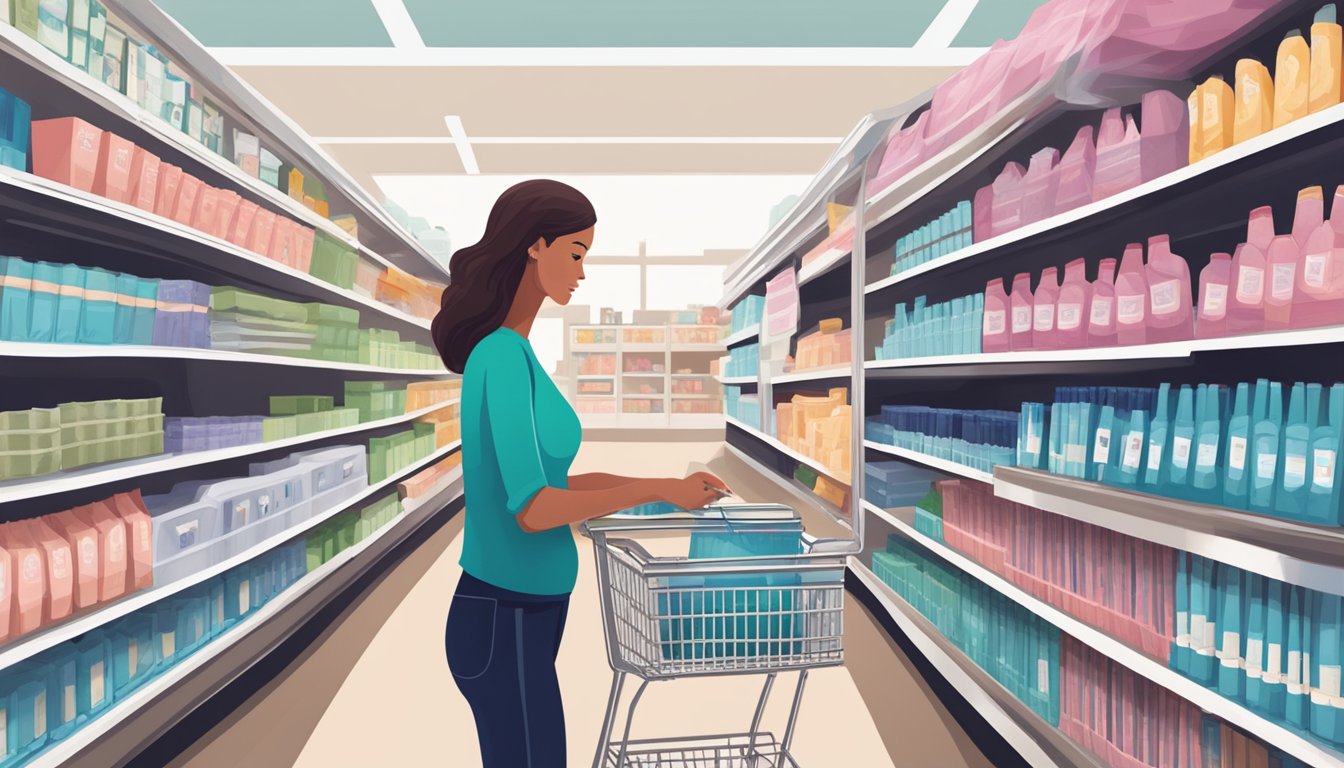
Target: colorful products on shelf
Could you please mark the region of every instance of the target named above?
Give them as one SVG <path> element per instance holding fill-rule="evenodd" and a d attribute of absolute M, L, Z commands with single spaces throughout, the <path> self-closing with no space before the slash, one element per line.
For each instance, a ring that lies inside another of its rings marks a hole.
<path fill-rule="evenodd" d="M 849 329 L 842 329 L 843 319 L 833 318 L 822 321 L 818 330 L 799 337 L 796 343 L 794 370 L 799 371 L 821 369 L 839 366 L 848 366 L 853 359 L 851 339 L 853 332 Z"/>
<path fill-rule="evenodd" d="M 311 530 L 304 539 L 304 549 L 306 557 L 306 569 L 310 572 L 329 562 L 341 553 L 362 541 L 397 518 L 403 512 L 402 501 L 394 491 L 360 510 L 342 513 Z"/>
<path fill-rule="evenodd" d="M 730 378 L 741 377 L 757 378 L 760 374 L 760 367 L 761 363 L 759 342 L 734 347 L 729 350 L 728 361 L 723 368 L 723 375 Z"/>
<path fill-rule="evenodd" d="M 904 302 L 896 305 L 894 319 L 886 321 L 883 344 L 875 349 L 875 358 L 881 361 L 930 356 L 977 354 L 982 351 L 982 331 L 987 332 L 991 322 L 985 318 L 986 295 L 973 295 L 954 299 L 948 302 L 926 306 L 926 297 L 917 297 L 909 310 Z M 996 309 L 995 322 L 1002 323 L 1007 314 L 1001 309 Z"/>
<path fill-rule="evenodd" d="M 866 419 L 865 436 L 867 440 L 913 451 L 988 472 L 996 465 L 1013 465 L 1018 438 L 1019 414 L 1005 411 L 978 411 L 943 409 L 920 406 L 882 405 L 880 416 Z"/>
<path fill-rule="evenodd" d="M 726 415 L 747 425 L 758 432 L 762 431 L 761 416 L 761 404 L 758 394 L 742 394 L 742 387 L 736 386 L 724 386 L 725 398 L 724 405 Z"/>
<path fill-rule="evenodd" d="M 31 109 L 28 103 L 0 86 L 0 165 L 24 172 L 27 168 L 30 143 Z"/>
<path fill-rule="evenodd" d="M 436 430 L 434 424 L 425 422 L 416 422 L 411 430 L 406 430 L 384 437 L 369 438 L 368 447 L 368 483 L 377 484 L 398 473 L 405 468 L 433 454 L 436 449 Z"/>
<path fill-rule="evenodd" d="M 748 295 L 732 308 L 731 317 L 731 332 L 736 333 L 760 326 L 765 310 L 765 297 L 758 295 Z"/>
<path fill-rule="evenodd" d="M 847 401 L 849 391 L 845 388 L 834 388 L 824 395 L 795 394 L 788 402 L 778 403 L 775 413 L 777 438 L 788 447 L 816 461 L 839 477 L 849 477 L 851 454 L 851 411 Z"/>
<path fill-rule="evenodd" d="M 403 501 L 417 500 L 432 492 L 436 491 L 448 477 L 452 475 L 454 470 L 461 466 L 461 452 L 455 452 L 442 460 L 410 477 L 398 483 L 398 491 Z"/>
<path fill-rule="evenodd" d="M 937 219 L 899 238 L 893 253 L 894 259 L 890 274 L 895 275 L 968 247 L 974 242 L 972 215 L 973 207 L 971 201 L 961 201 L 955 207 L 943 214 Z"/>
<path fill-rule="evenodd" d="M 164 447 L 164 421 L 160 398 L 139 400 L 115 400 L 61 404 L 56 408 L 0 413 L 0 478 L 17 478 L 41 475 L 88 465 L 127 460 L 163 453 Z"/>
<path fill-rule="evenodd" d="M 165 421 L 165 453 L 181 453 L 223 449 L 264 442 L 263 423 L 266 417 L 256 416 L 241 416 L 235 417 L 214 416 L 210 417 L 168 417 Z"/>
<path fill-rule="evenodd" d="M 914 505 L 927 495 L 934 481 L 940 476 L 931 471 L 909 463 L 897 461 L 884 461 L 865 463 L 865 497 L 867 501 L 884 509 L 890 509 Z"/>

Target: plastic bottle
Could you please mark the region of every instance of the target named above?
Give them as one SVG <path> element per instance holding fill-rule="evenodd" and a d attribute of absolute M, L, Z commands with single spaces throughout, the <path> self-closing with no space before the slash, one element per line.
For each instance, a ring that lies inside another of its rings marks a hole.
<path fill-rule="evenodd" d="M 1017 229 L 1021 223 L 1021 183 L 1026 169 L 1016 162 L 1009 162 L 993 183 L 991 214 L 992 218 L 992 234 L 996 236 Z"/>
<path fill-rule="evenodd" d="M 1215 338 L 1227 335 L 1227 320 L 1229 289 L 1232 269 L 1232 257 L 1225 253 L 1214 253 L 1200 275 L 1198 316 L 1195 325 L 1195 334 L 1197 338 Z"/>
<path fill-rule="evenodd" d="M 1188 156 L 1191 164 L 1203 159 L 1203 130 L 1201 110 L 1204 91 L 1204 85 L 1198 85 L 1187 98 L 1187 108 L 1190 126 Z"/>
<path fill-rule="evenodd" d="M 1164 481 L 1164 459 L 1169 460 L 1170 454 L 1169 440 L 1170 434 L 1170 383 L 1160 384 L 1154 408 L 1153 420 L 1148 433 L 1145 468 L 1142 476 L 1143 487 L 1155 493 L 1161 493 Z"/>
<path fill-rule="evenodd" d="M 1054 214 L 1054 201 L 1059 182 L 1058 170 L 1059 156 L 1058 150 L 1052 147 L 1045 147 L 1031 156 L 1029 164 L 1021 183 L 1021 225 L 1026 225 L 1048 218 Z"/>
<path fill-rule="evenodd" d="M 1309 93 L 1309 110 L 1314 113 L 1338 104 L 1341 100 L 1341 73 L 1344 69 L 1344 62 L 1341 58 L 1342 43 L 1344 31 L 1336 21 L 1336 6 L 1332 3 L 1322 7 L 1316 15 L 1311 30 Z"/>
<path fill-rule="evenodd" d="M 1059 349 L 1056 328 L 1057 308 L 1060 291 L 1058 272 L 1057 268 L 1051 267 L 1044 270 L 1039 283 L 1033 295 L 1033 345 L 1035 349 L 1046 350 Z"/>
<path fill-rule="evenodd" d="M 1074 139 L 1059 162 L 1055 195 L 1052 209 L 1055 214 L 1062 213 L 1092 202 L 1094 176 L 1096 167 L 1096 149 L 1093 126 L 1085 125 L 1079 129 Z"/>
<path fill-rule="evenodd" d="M 1252 450 L 1251 465 L 1253 472 L 1251 480 L 1248 504 L 1249 510 L 1263 514 L 1273 514 L 1275 487 L 1280 463 L 1280 438 L 1283 427 L 1283 410 L 1282 385 L 1278 382 L 1269 382 L 1267 386 L 1257 386 L 1256 401 L 1256 419 L 1252 432 Z M 1261 398 L 1261 391 L 1265 392 L 1265 398 Z"/>
<path fill-rule="evenodd" d="M 1266 291 L 1266 251 L 1273 238 L 1273 213 L 1268 206 L 1251 211 L 1247 243 L 1238 246 L 1233 258 L 1233 288 L 1229 310 L 1229 333 L 1234 336 L 1261 332 L 1264 328 L 1264 302 Z"/>
<path fill-rule="evenodd" d="M 1277 129 L 1309 114 L 1310 76 L 1310 49 L 1300 30 L 1292 30 L 1285 37 L 1278 49 L 1275 70 L 1275 92 L 1274 125 Z"/>
<path fill-rule="evenodd" d="M 1288 414 L 1284 429 L 1282 460 L 1279 465 L 1275 493 L 1274 508 L 1278 515 L 1287 519 L 1300 520 L 1304 518 L 1309 491 L 1308 482 L 1308 469 L 1311 432 L 1316 424 L 1308 421 L 1307 386 L 1299 382 L 1293 385 L 1290 396 Z M 1319 384 L 1311 384 L 1316 390 L 1316 401 L 1319 407 Z"/>
<path fill-rule="evenodd" d="M 1180 387 L 1176 411 L 1171 427 L 1172 436 L 1170 457 L 1166 466 L 1166 481 L 1161 493 L 1176 498 L 1187 498 L 1189 494 L 1194 456 L 1196 422 L 1194 410 L 1195 392 L 1189 385 Z"/>
<path fill-rule="evenodd" d="M 1233 143 L 1240 143 L 1265 133 L 1273 128 L 1274 101 L 1274 84 L 1269 70 L 1259 61 L 1247 58 L 1239 60 L 1236 66 L 1236 80 Z"/>
<path fill-rule="evenodd" d="M 1290 329 L 1292 322 L 1292 313 L 1300 252 L 1291 234 L 1274 237 L 1266 257 L 1266 273 L 1268 285 L 1264 295 L 1265 331 L 1271 331 Z"/>
<path fill-rule="evenodd" d="M 1231 146 L 1233 142 L 1235 115 L 1235 96 L 1232 88 L 1219 75 L 1211 78 L 1201 87 L 1202 101 L 1200 108 L 1201 134 L 1200 151 L 1202 157 L 1209 157 Z"/>
<path fill-rule="evenodd" d="M 1192 498 L 1203 503 L 1216 504 L 1221 500 L 1221 470 L 1226 461 L 1227 448 L 1222 439 L 1223 429 L 1222 418 L 1227 389 L 1217 385 L 1209 385 L 1203 394 L 1203 406 L 1197 420 L 1195 453 L 1191 481 Z"/>
<path fill-rule="evenodd" d="M 1143 245 L 1136 243 L 1127 245 L 1121 260 L 1116 280 L 1116 311 L 1117 344 L 1121 346 L 1145 344 L 1147 340 L 1149 294 L 1143 259 Z"/>
<path fill-rule="evenodd" d="M 1056 319 L 1056 349 L 1080 349 L 1087 346 L 1087 311 L 1091 286 L 1086 280 L 1086 261 L 1080 258 L 1069 263 L 1065 266 L 1063 282 L 1059 291 Z"/>
<path fill-rule="evenodd" d="M 1153 90 L 1143 95 L 1141 103 L 1142 131 L 1140 143 L 1140 164 L 1142 181 L 1146 182 L 1164 175 L 1187 165 L 1190 125 L 1187 107 L 1179 97 L 1167 90 Z"/>
<path fill-rule="evenodd" d="M 1029 273 L 1020 273 L 1014 277 L 1010 299 L 1010 318 L 1011 350 L 1016 351 L 1034 350 L 1033 332 L 1033 297 L 1030 288 L 1031 277 Z"/>
<path fill-rule="evenodd" d="M 1247 460 L 1250 452 L 1249 444 L 1251 421 L 1250 404 L 1250 385 L 1242 381 L 1236 388 L 1233 407 L 1227 428 L 1227 458 L 1224 464 L 1223 475 L 1222 504 L 1232 508 L 1245 508 L 1248 496 L 1248 483 Z"/>
<path fill-rule="evenodd" d="M 1127 190 L 1142 182 L 1140 150 L 1141 135 L 1132 114 L 1124 117 L 1118 108 L 1112 108 L 1104 113 L 1097 141 L 1097 163 L 1094 179 L 1093 200 L 1098 201 Z"/>
<path fill-rule="evenodd" d="M 1011 351 L 1011 339 L 1009 322 L 1010 308 L 1009 298 L 1004 288 L 1003 278 L 997 278 L 987 282 L 984 298 L 984 308 L 982 330 L 982 349 L 984 353 L 998 353 Z"/>
<path fill-rule="evenodd" d="M 978 189 L 972 202 L 972 236 L 974 242 L 981 242 L 989 239 L 995 234 L 994 230 L 993 209 L 994 189 L 992 184 Z"/>
<path fill-rule="evenodd" d="M 1088 307 L 1088 347 L 1093 348 L 1116 346 L 1117 341 L 1116 328 L 1115 285 L 1116 259 L 1104 259 L 1100 262 L 1098 276 L 1091 285 Z"/>
<path fill-rule="evenodd" d="M 1311 443 L 1311 472 L 1305 520 L 1318 525 L 1337 526 L 1341 525 L 1340 499 L 1341 465 L 1339 458 L 1344 438 L 1344 384 L 1335 384 L 1330 389 L 1327 406 L 1312 434 Z"/>
<path fill-rule="evenodd" d="M 1185 259 L 1171 252 L 1169 238 L 1166 234 L 1149 238 L 1148 245 L 1147 278 L 1150 300 L 1150 316 L 1147 333 L 1147 343 L 1157 343 L 1188 340 L 1194 337 L 1193 315 L 1189 266 Z"/>

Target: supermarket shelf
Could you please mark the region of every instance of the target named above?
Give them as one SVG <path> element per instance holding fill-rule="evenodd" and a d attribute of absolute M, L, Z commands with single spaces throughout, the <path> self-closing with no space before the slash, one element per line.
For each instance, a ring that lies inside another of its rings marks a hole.
<path fill-rule="evenodd" d="M 853 370 L 851 366 L 845 365 L 791 372 L 771 377 L 770 382 L 774 384 L 819 381 L 833 379 L 848 378 L 852 376 Z"/>
<path fill-rule="evenodd" d="M 614 400 L 617 396 L 613 393 L 608 394 L 590 393 L 579 393 L 575 396 L 580 399 L 589 400 Z"/>
<path fill-rule="evenodd" d="M 1021 590 L 1016 586 L 957 551 L 923 535 L 894 515 L 865 502 L 865 508 L 952 564 L 1098 652 L 1194 704 L 1204 710 L 1289 753 L 1313 766 L 1338 766 L 1344 763 L 1344 754 L 1253 713 L 1238 703 L 1200 685 L 1155 660 Z"/>
<path fill-rule="evenodd" d="M 827 467 L 820 462 L 804 455 L 790 448 L 775 438 L 757 430 L 750 426 L 730 416 L 724 416 L 726 423 L 748 433 L 760 441 L 768 445 L 778 452 L 799 463 L 804 465 L 834 481 L 847 486 L 851 486 L 851 479 L 847 477 L 842 477 L 840 473 Z"/>
<path fill-rule="evenodd" d="M 621 374 L 625 377 L 662 379 L 666 377 L 667 373 L 641 372 L 625 372 Z"/>
<path fill-rule="evenodd" d="M 996 496 L 1128 535 L 1183 550 L 1281 581 L 1329 593 L 1344 595 L 1344 529 L 1303 524 L 1231 509 L 1149 495 L 1022 468 L 997 467 L 993 479 Z"/>
<path fill-rule="evenodd" d="M 1193 182 L 1211 171 L 1243 162 L 1267 163 L 1272 161 L 1274 150 L 1299 138 L 1344 122 L 1344 105 L 1337 105 L 1308 116 L 1244 142 L 1190 165 L 1110 197 L 988 239 L 869 285 L 865 292 L 871 294 L 951 265 L 979 257 L 1000 248 L 1072 226 L 1137 203 L 1158 192 Z"/>
<path fill-rule="evenodd" d="M 1068 760 L 1051 756 L 1040 741 L 1053 745 L 1060 741 L 1072 746 L 1060 732 L 1029 709 L 976 665 L 958 648 L 943 637 L 936 628 L 856 558 L 850 558 L 849 569 L 888 614 L 896 625 L 944 678 L 1028 764 L 1036 768 L 1057 768 L 1061 766 L 1102 766 L 1101 762 L 1089 756 L 1076 746 L 1067 751 L 1077 754 L 1076 759 Z"/>
<path fill-rule="evenodd" d="M 760 328 L 759 324 L 741 330 L 726 337 L 723 341 L 724 347 L 729 347 L 755 339 L 760 335 Z"/>
<path fill-rule="evenodd" d="M 830 250 L 800 268 L 797 275 L 797 282 L 800 287 L 813 281 L 841 265 L 852 255 L 852 248 L 831 248 Z"/>
<path fill-rule="evenodd" d="M 675 399 L 688 400 L 714 400 L 721 399 L 719 395 L 712 394 L 692 393 L 679 393 L 673 392 L 671 396 Z"/>
<path fill-rule="evenodd" d="M 969 479 L 987 483 L 993 483 L 993 475 L 952 461 L 930 456 L 914 451 L 865 439 L 864 444 L 866 448 L 887 454 L 908 461 L 920 464 L 945 473 Z"/>
<path fill-rule="evenodd" d="M 674 373 L 671 375 L 675 378 L 714 378 L 713 374 L 705 373 Z"/>
<path fill-rule="evenodd" d="M 623 353 L 664 353 L 668 350 L 666 344 L 661 341 L 656 343 L 623 343 L 619 345 Z"/>
<path fill-rule="evenodd" d="M 577 380 L 610 380 L 615 378 L 615 374 L 583 374 L 575 376 Z"/>
<path fill-rule="evenodd" d="M 762 464 L 745 452 L 729 443 L 724 446 L 726 451 L 749 466 L 759 475 L 786 493 L 790 494 L 794 500 L 802 505 L 812 507 L 849 531 L 850 527 L 847 512 L 818 496 L 811 490 L 793 478 L 784 476 Z"/>
<path fill-rule="evenodd" d="M 132 720 L 198 674 L 207 674 L 208 666 L 217 660 L 221 661 L 247 643 L 251 634 L 271 621 L 285 618 L 286 609 L 295 606 L 294 624 L 306 622 L 316 608 L 340 594 L 371 564 L 386 555 L 444 508 L 458 499 L 463 493 L 459 472 L 452 475 L 453 481 L 437 492 L 406 503 L 402 513 L 393 521 L 300 579 L 245 619 L 183 661 L 144 685 L 74 733 L 38 754 L 29 765 L 39 768 L 112 764 L 107 753 L 107 736 L 122 728 L 135 728 Z M 170 711 L 153 715 L 172 721 L 186 715 L 189 711 L 166 700 L 163 706 Z M 212 677 L 207 697 L 235 677 L 240 668 Z M 131 738 L 136 744 L 127 746 L 136 751 L 159 732 L 155 729 L 145 729 Z M 343 581 L 332 577 L 347 566 L 366 560 Z M 244 669 L 271 648 L 261 648 L 262 653 L 242 664 Z M 135 755 L 125 754 L 127 761 Z"/>
<path fill-rule="evenodd" d="M 457 378 L 445 370 L 393 368 L 274 355 L 267 355 L 185 347 L 120 345 L 60 344 L 0 341 L 0 357 L 49 358 L 150 358 L 209 361 L 246 364 L 261 364 L 292 367 L 323 369 L 355 373 L 366 373 L 425 378 Z"/>
<path fill-rule="evenodd" d="M 351 290 L 347 290 L 238 246 L 170 219 L 22 171 L 0 166 L 0 194 L 21 200 L 21 223 L 32 227 L 39 216 L 50 218 L 54 229 L 62 229 L 70 219 L 78 220 L 80 226 L 96 222 L 101 230 L 108 229 L 140 242 L 152 242 L 171 252 L 175 258 L 190 261 L 206 269 L 240 277 L 311 300 L 331 302 L 361 310 L 371 310 L 381 316 L 421 332 L 430 329 L 430 320 L 414 316 Z M 59 210 L 65 216 L 53 215 L 52 210 Z"/>
<path fill-rule="evenodd" d="M 0 482 L 0 504 L 62 493 L 148 475 L 191 467 L 273 451 L 346 435 L 370 431 L 409 422 L 458 402 L 450 400 L 432 406 L 392 417 L 337 429 L 311 433 L 287 439 L 212 450 L 175 454 L 166 454 L 138 460 L 99 465 L 30 478 Z"/>
<path fill-rule="evenodd" d="M 576 353 L 614 353 L 618 351 L 620 345 L 615 343 L 585 344 L 576 343 L 572 345 L 572 351 Z"/>
<path fill-rule="evenodd" d="M 377 483 L 296 525 L 224 561 L 183 579 L 136 593 L 116 602 L 34 634 L 29 634 L 0 650 L 0 671 L 38 653 L 191 587 L 252 559 L 293 539 L 352 506 L 388 490 L 395 490 L 397 483 L 458 450 L 461 445 L 458 441 L 407 467 L 381 482 Z"/>
<path fill-rule="evenodd" d="M 756 376 L 739 376 L 735 377 L 727 376 L 715 376 L 714 378 L 720 383 L 724 385 L 736 386 L 749 385 L 754 385 L 759 383 L 759 378 Z"/>
<path fill-rule="evenodd" d="M 726 351 L 726 345 L 722 343 L 674 343 L 671 348 L 672 354 L 683 353 L 722 353 Z"/>

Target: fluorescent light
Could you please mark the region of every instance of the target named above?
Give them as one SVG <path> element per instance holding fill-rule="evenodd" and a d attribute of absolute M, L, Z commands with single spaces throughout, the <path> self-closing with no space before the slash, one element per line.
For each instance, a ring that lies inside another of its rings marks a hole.
<path fill-rule="evenodd" d="M 445 123 L 456 147 L 465 171 L 469 175 L 479 175 L 480 171 L 473 149 L 468 141 L 461 117 L 454 115 L 445 116 Z"/>
<path fill-rule="evenodd" d="M 404 4 L 403 0 L 371 0 L 372 3 L 394 46 L 400 49 L 423 50 L 425 45 L 419 31 Z"/>
<path fill-rule="evenodd" d="M 987 49 L 981 48 L 561 48 L 397 48 L 391 47 L 307 48 L 212 47 L 209 52 L 227 66 L 360 67 L 400 67 L 423 66 L 460 67 L 617 66 L 828 67 L 965 67 Z"/>
<path fill-rule="evenodd" d="M 796 137 L 768 136 L 762 137 L 726 136 L 709 137 L 699 136 L 679 136 L 657 137 L 626 136 L 610 137 L 575 136 L 541 137 L 472 137 L 463 140 L 472 145 L 653 145 L 661 144 L 728 145 L 838 145 L 843 139 L 839 137 Z M 457 144 L 461 139 L 449 136 L 335 136 L 331 137 L 315 137 L 314 141 L 320 144 L 371 145 L 416 145 Z"/>

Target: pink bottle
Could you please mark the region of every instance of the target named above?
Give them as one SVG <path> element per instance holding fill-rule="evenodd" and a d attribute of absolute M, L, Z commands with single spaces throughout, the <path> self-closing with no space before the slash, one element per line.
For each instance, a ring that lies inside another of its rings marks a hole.
<path fill-rule="evenodd" d="M 1344 186 L 1337 187 L 1332 204 L 1330 220 L 1321 224 L 1309 237 L 1303 250 L 1302 267 L 1299 273 L 1295 306 L 1293 310 L 1293 325 L 1300 328 L 1333 325 L 1344 322 L 1344 272 Z"/>
<path fill-rule="evenodd" d="M 36 630 L 42 625 L 43 602 L 46 591 L 46 572 L 40 552 L 23 525 L 19 523 L 8 523 L 0 527 L 0 545 L 10 554 L 12 569 L 10 575 L 14 597 L 11 612 L 10 636 L 18 636 Z"/>
<path fill-rule="evenodd" d="M 1185 100 L 1166 90 L 1154 90 L 1145 94 L 1141 101 L 1142 134 L 1140 142 L 1140 164 L 1142 181 L 1146 182 L 1186 166 L 1189 159 L 1189 110 Z"/>
<path fill-rule="evenodd" d="M 1058 181 L 1053 209 L 1055 215 L 1091 203 L 1093 194 L 1093 181 L 1096 165 L 1096 148 L 1094 140 L 1094 129 L 1090 126 L 1082 126 L 1059 163 Z"/>
<path fill-rule="evenodd" d="M 1021 183 L 1025 172 L 1023 167 L 1015 162 L 1009 162 L 993 183 L 992 224 L 992 234 L 996 236 L 1015 230 L 1021 225 Z"/>
<path fill-rule="evenodd" d="M 978 243 L 987 240 L 993 236 L 993 185 L 987 185 L 976 192 L 973 202 L 972 223 L 973 241 Z"/>
<path fill-rule="evenodd" d="M 34 121 L 31 125 L 32 165 L 34 174 L 92 193 L 103 131 L 79 118 L 68 117 Z"/>
<path fill-rule="evenodd" d="M 1294 238 L 1290 235 L 1280 235 L 1273 239 L 1265 259 L 1267 285 L 1264 296 L 1264 326 L 1267 331 L 1285 330 L 1292 327 L 1292 316 L 1299 260 L 1301 253 Z"/>
<path fill-rule="evenodd" d="M 73 593 L 74 571 L 70 544 L 37 517 L 22 523 L 28 526 L 29 534 L 41 552 L 47 569 L 47 590 L 43 603 L 43 622 L 49 624 L 64 620 L 71 615 L 73 608 Z"/>
<path fill-rule="evenodd" d="M 1054 214 L 1054 201 L 1059 181 L 1058 171 L 1059 151 L 1051 147 L 1047 147 L 1040 150 L 1032 156 L 1021 186 L 1021 225 L 1027 225 L 1048 218 Z"/>
<path fill-rule="evenodd" d="M 1264 331 L 1265 255 L 1258 247 L 1248 242 L 1238 246 L 1233 255 L 1232 270 L 1232 291 L 1229 300 L 1227 323 L 1228 335 L 1237 336 L 1258 333 Z"/>
<path fill-rule="evenodd" d="M 93 607 L 99 600 L 99 556 L 97 531 L 90 525 L 78 519 L 72 509 L 48 516 L 46 520 L 51 527 L 59 533 L 70 543 L 74 559 L 74 603 L 77 610 Z"/>
<path fill-rule="evenodd" d="M 1248 227 L 1247 243 L 1256 247 L 1263 254 L 1267 252 L 1272 241 L 1276 234 L 1272 208 L 1268 206 L 1263 206 L 1252 211 L 1249 216 Z"/>
<path fill-rule="evenodd" d="M 1059 349 L 1056 323 L 1058 302 L 1060 291 L 1059 277 L 1057 268 L 1051 267 L 1044 270 L 1040 281 L 1033 295 L 1033 348 L 1042 350 Z"/>
<path fill-rule="evenodd" d="M 1091 284 L 1088 309 L 1088 347 L 1093 348 L 1116 346 L 1117 341 L 1116 310 L 1115 303 L 1116 293 L 1115 280 L 1117 263 L 1115 259 L 1103 259 L 1100 263 L 1097 279 Z"/>
<path fill-rule="evenodd" d="M 998 278 L 988 281 L 985 292 L 982 335 L 982 352 L 987 353 L 996 353 L 1011 351 L 1011 340 L 1008 323 L 1010 308 L 1009 295 L 1005 292 L 1003 278 Z"/>
<path fill-rule="evenodd" d="M 137 146 L 132 159 L 131 174 L 131 183 L 128 202 L 145 211 L 153 213 L 155 208 L 161 162 L 159 157 Z"/>
<path fill-rule="evenodd" d="M 100 146 L 92 193 L 124 203 L 130 202 L 131 175 L 135 146 L 132 142 L 110 132 L 104 132 Z"/>
<path fill-rule="evenodd" d="M 170 163 L 162 162 L 159 169 L 158 186 L 154 212 L 158 215 L 165 218 L 172 218 L 176 205 L 179 189 L 183 176 L 183 172 L 181 168 Z"/>
<path fill-rule="evenodd" d="M 1073 261 L 1065 266 L 1063 283 L 1060 288 L 1056 316 L 1056 349 L 1079 349 L 1087 346 L 1087 311 L 1090 292 L 1090 286 L 1086 279 L 1086 260 L 1081 258 Z"/>
<path fill-rule="evenodd" d="M 1147 343 L 1158 343 L 1189 340 L 1194 337 L 1190 270 L 1186 260 L 1171 252 L 1169 237 L 1164 234 L 1148 239 L 1147 281 L 1149 286 L 1150 308 L 1147 336 Z"/>
<path fill-rule="evenodd" d="M 1034 349 L 1033 330 L 1033 297 L 1030 287 L 1031 278 L 1029 273 L 1020 273 L 1014 277 L 1010 296 L 1011 346 L 1012 351 L 1024 351 Z"/>
<path fill-rule="evenodd" d="M 1232 256 L 1225 253 L 1215 253 L 1200 275 L 1198 316 L 1195 329 L 1197 338 L 1214 338 L 1228 335 L 1228 313 L 1229 291 L 1232 275 Z"/>
<path fill-rule="evenodd" d="M 1145 344 L 1147 340 L 1148 313 L 1148 288 L 1143 258 L 1143 245 L 1136 243 L 1127 245 L 1121 260 L 1116 280 L 1116 314 L 1117 344 L 1123 346 Z"/>
<path fill-rule="evenodd" d="M 1104 113 L 1097 141 L 1097 162 L 1094 180 L 1093 201 L 1099 201 L 1129 189 L 1141 183 L 1140 142 L 1140 133 L 1132 116 L 1123 116 L 1119 108 L 1112 108 Z"/>

